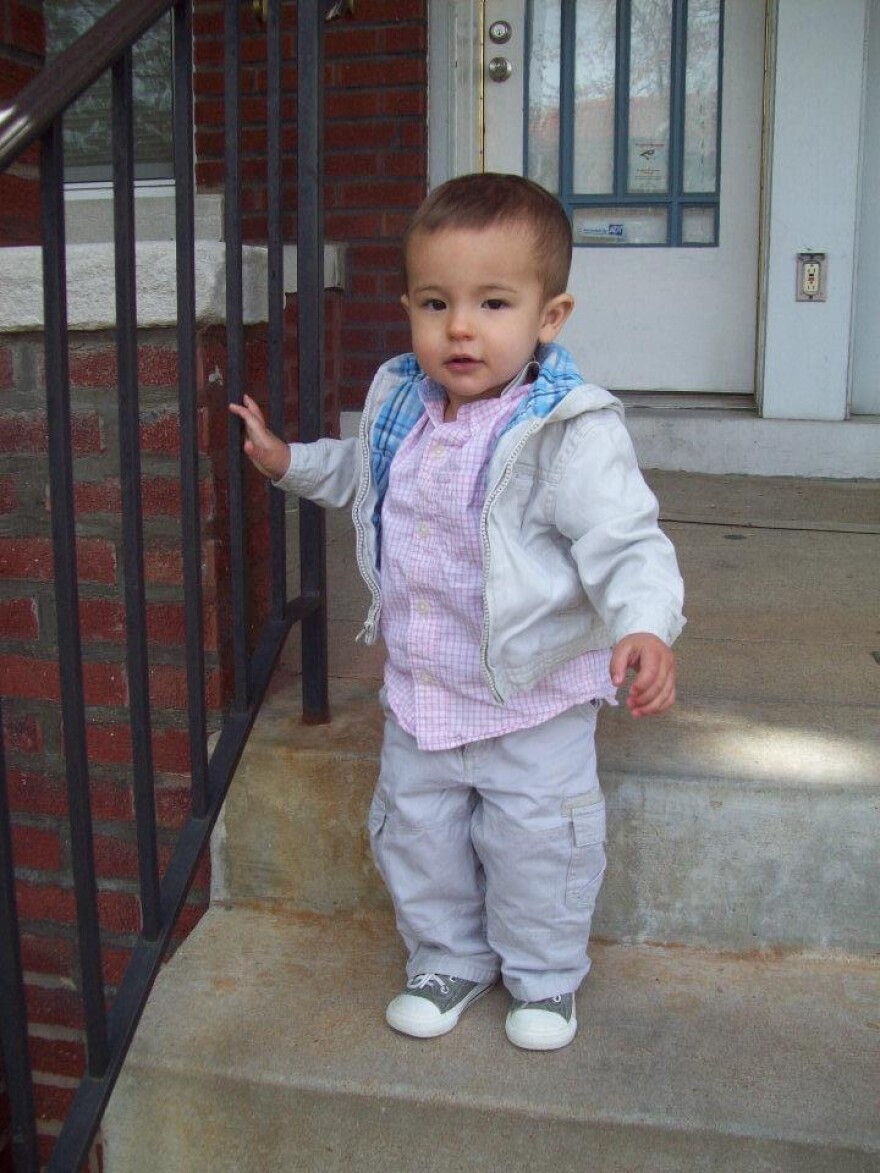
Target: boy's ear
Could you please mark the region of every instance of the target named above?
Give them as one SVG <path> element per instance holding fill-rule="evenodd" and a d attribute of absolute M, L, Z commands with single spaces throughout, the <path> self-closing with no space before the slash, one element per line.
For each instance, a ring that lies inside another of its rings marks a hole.
<path fill-rule="evenodd" d="M 572 312 L 575 304 L 573 296 L 566 292 L 555 296 L 545 304 L 542 315 L 542 322 L 538 337 L 538 342 L 547 343 L 553 341 Z"/>
<path fill-rule="evenodd" d="M 409 316 L 410 304 L 408 296 L 405 292 L 400 298 L 400 302 L 407 314 Z"/>

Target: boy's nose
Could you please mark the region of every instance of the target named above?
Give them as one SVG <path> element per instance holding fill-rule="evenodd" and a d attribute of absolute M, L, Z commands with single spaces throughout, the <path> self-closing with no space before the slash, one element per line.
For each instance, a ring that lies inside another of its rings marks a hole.
<path fill-rule="evenodd" d="M 455 310 L 450 313 L 448 320 L 448 332 L 450 337 L 455 338 L 471 337 L 473 332 L 470 314 L 463 310 Z"/>

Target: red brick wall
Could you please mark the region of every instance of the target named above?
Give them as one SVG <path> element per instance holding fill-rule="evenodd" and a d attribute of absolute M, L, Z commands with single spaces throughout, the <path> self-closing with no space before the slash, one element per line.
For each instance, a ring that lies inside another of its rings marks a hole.
<path fill-rule="evenodd" d="M 326 33 L 325 174 L 326 236 L 347 245 L 350 283 L 342 309 L 340 391 L 342 408 L 361 408 L 371 375 L 384 359 L 409 347 L 409 336 L 400 302 L 399 241 L 406 222 L 426 192 L 427 0 L 357 0 L 356 16 L 329 25 Z M 222 0 L 195 0 L 196 101 L 198 180 L 201 190 L 219 190 L 222 185 L 223 120 L 222 31 Z M 242 104 L 243 206 L 248 239 L 265 239 L 265 102 L 266 76 L 265 31 L 247 6 L 242 10 L 244 95 Z M 295 171 L 296 2 L 287 0 L 282 10 L 285 116 L 290 122 L 283 134 L 286 215 L 284 219 L 285 239 L 295 240 L 296 210 Z"/>
<path fill-rule="evenodd" d="M 42 0 L 0 0 L 0 107 L 5 106 L 42 67 L 44 48 Z M 26 244 L 39 242 L 38 150 L 35 146 L 0 176 L 0 241 L 7 244 Z"/>

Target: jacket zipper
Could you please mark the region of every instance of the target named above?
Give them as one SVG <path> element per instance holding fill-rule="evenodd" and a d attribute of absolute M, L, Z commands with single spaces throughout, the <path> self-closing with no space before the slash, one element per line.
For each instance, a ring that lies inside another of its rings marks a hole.
<path fill-rule="evenodd" d="M 481 665 L 494 698 L 498 704 L 504 704 L 504 699 L 500 694 L 497 687 L 494 673 L 490 665 L 488 656 L 489 636 L 488 573 L 490 557 L 490 544 L 488 534 L 488 516 L 492 506 L 511 478 L 516 460 L 527 442 L 547 422 L 543 417 L 532 421 L 508 456 L 505 466 L 500 476 L 488 493 L 482 509 L 480 523 L 481 542 L 483 555 L 483 616 L 480 653 Z"/>
<path fill-rule="evenodd" d="M 356 642 L 373 642 L 381 608 L 381 596 L 378 582 L 364 552 L 366 541 L 366 530 L 361 515 L 361 507 L 367 496 L 372 481 L 368 432 L 369 399 L 365 404 L 359 431 L 360 451 L 363 471 L 352 512 L 356 533 L 356 555 L 359 570 L 371 594 L 371 604 L 363 626 L 357 637 Z"/>

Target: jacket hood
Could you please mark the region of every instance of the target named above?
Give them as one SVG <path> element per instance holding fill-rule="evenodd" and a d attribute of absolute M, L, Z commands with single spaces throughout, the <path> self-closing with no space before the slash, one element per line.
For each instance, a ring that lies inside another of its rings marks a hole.
<path fill-rule="evenodd" d="M 551 343 L 538 346 L 535 360 L 538 367 L 531 390 L 504 430 L 509 430 L 526 419 L 542 418 L 565 419 L 590 411 L 610 408 L 623 415 L 623 405 L 611 393 L 600 387 L 585 382 L 571 354 L 559 344 Z"/>

